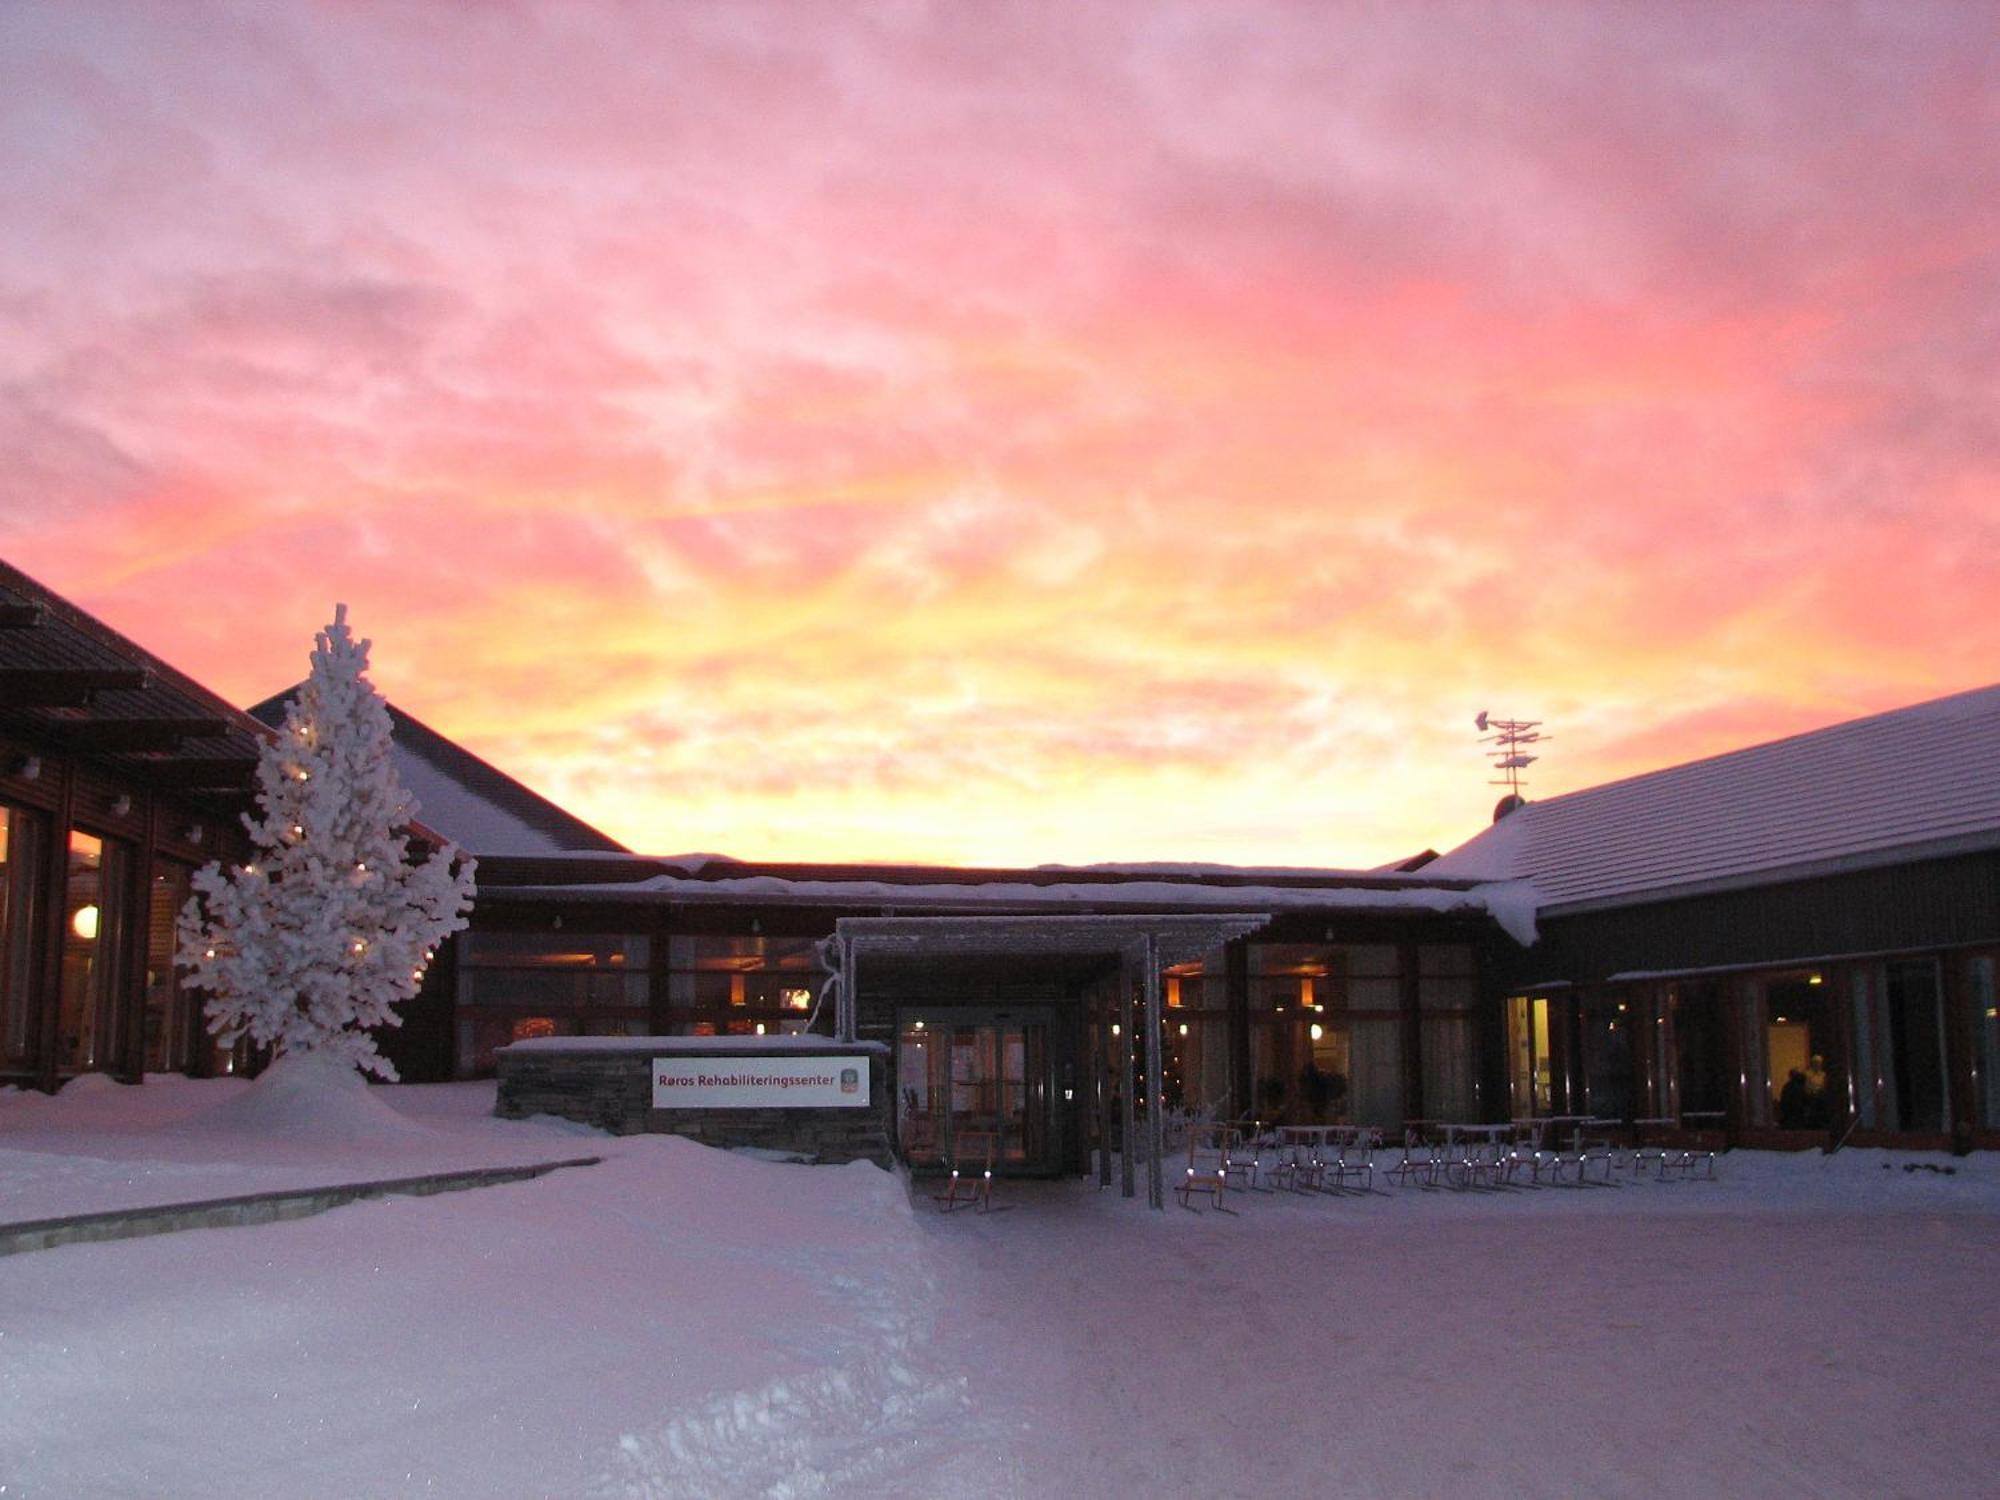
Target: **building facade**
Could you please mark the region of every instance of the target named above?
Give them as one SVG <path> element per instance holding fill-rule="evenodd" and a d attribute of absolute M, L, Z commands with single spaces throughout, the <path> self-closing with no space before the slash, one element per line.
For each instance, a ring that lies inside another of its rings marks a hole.
<path fill-rule="evenodd" d="M 2000 1147 L 2000 686 L 1518 807 L 1456 851 L 1386 872 L 1133 867 L 1015 870 L 765 864 L 642 857 L 395 708 L 397 766 L 428 826 L 480 858 L 478 906 L 382 1048 L 410 1081 L 486 1076 L 500 1047 L 540 1036 L 767 1036 L 833 1028 L 829 981 L 840 972 L 854 1034 L 889 1046 L 898 1150 L 913 1163 L 942 1158 L 963 1130 L 996 1133 L 1009 1171 L 1067 1173 L 1146 1108 L 1279 1123 L 1408 1124 L 1571 1115 L 1755 1146 Z M 259 738 L 283 716 L 282 694 L 243 713 L 15 571 L 0 566 L 0 1081 L 49 1088 L 80 1072 L 217 1071 L 256 1065 L 212 1050 L 172 965 L 172 920 L 201 861 L 238 858 Z M 1157 964 L 1160 1077 L 1148 1079 L 1130 956 L 1089 938 L 1091 920 L 1123 931 L 1209 918 L 1217 939 Z M 843 931 L 862 923 L 897 925 L 898 940 L 844 966 Z"/>
<path fill-rule="evenodd" d="M 1426 870 L 1529 882 L 1537 891 L 1539 943 L 1501 955 L 1492 1003 L 1503 1011 L 1510 1106 L 1521 1113 L 1573 1113 L 1700 1123 L 1733 1143 L 1781 1148 L 1857 1144 L 1959 1149 L 2000 1146 L 2000 1020 L 1995 977 L 2000 958 L 2000 686 L 1965 693 L 1521 807 Z"/>

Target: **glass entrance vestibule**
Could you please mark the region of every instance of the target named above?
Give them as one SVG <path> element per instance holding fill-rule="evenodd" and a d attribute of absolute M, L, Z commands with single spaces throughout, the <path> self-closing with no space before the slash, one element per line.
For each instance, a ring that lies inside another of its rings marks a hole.
<path fill-rule="evenodd" d="M 1024 1174 L 1046 1174 L 1067 1170 L 1067 1142 L 1075 1095 L 1073 1047 L 1053 1006 L 1001 1010 L 937 1006 L 902 1008 L 897 1022 L 895 1128 L 899 1154 L 914 1167 L 927 1167 L 990 1159 L 995 1169 Z M 1058 1070 L 1072 1079 L 1066 1091 L 1058 1087 Z"/>

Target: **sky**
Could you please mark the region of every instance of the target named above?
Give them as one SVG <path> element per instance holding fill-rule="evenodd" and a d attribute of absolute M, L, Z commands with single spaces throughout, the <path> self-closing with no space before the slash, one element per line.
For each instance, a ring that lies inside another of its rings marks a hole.
<path fill-rule="evenodd" d="M 1363 868 L 1470 838 L 1495 801 L 1475 713 L 1545 721 L 1526 792 L 1542 797 L 2000 678 L 2000 5 L 1128 4 L 123 4 L 14 0 L 0 20 L 0 555 L 235 702 L 250 703 L 303 677 L 313 632 L 345 601 L 389 699 L 636 849 L 758 858 L 1012 864 L 1140 859 Z"/>

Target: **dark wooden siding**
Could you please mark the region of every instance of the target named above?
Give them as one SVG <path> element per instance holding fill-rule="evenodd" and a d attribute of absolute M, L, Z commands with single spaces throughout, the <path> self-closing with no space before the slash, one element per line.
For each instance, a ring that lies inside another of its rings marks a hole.
<path fill-rule="evenodd" d="M 1543 919 L 1541 940 L 1533 949 L 1503 951 L 1495 973 L 1503 988 L 1541 981 L 1597 982 L 1622 971 L 1665 971 L 1780 963 L 1822 956 L 1946 948 L 2000 940 L 2000 855 L 1987 853 L 1874 869 L 1818 879 Z"/>

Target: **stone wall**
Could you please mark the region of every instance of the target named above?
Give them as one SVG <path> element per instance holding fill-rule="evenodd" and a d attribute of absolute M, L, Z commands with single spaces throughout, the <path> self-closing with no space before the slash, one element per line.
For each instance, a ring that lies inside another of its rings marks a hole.
<path fill-rule="evenodd" d="M 560 1048 L 539 1042 L 499 1050 L 497 1116 L 518 1119 L 537 1114 L 555 1115 L 619 1134 L 672 1133 L 719 1147 L 754 1147 L 827 1163 L 866 1160 L 893 1166 L 886 1048 L 876 1043 L 839 1043 L 830 1039 L 810 1048 L 745 1039 L 740 1045 L 705 1046 L 696 1054 L 675 1048 L 675 1038 L 654 1038 L 651 1045 L 633 1046 L 634 1039 L 618 1038 L 597 1049 L 585 1039 L 564 1039 Z M 715 1059 L 828 1057 L 868 1063 L 870 1104 L 856 1107 L 717 1109 L 653 1109 L 651 1067 L 654 1056 L 689 1056 Z"/>

